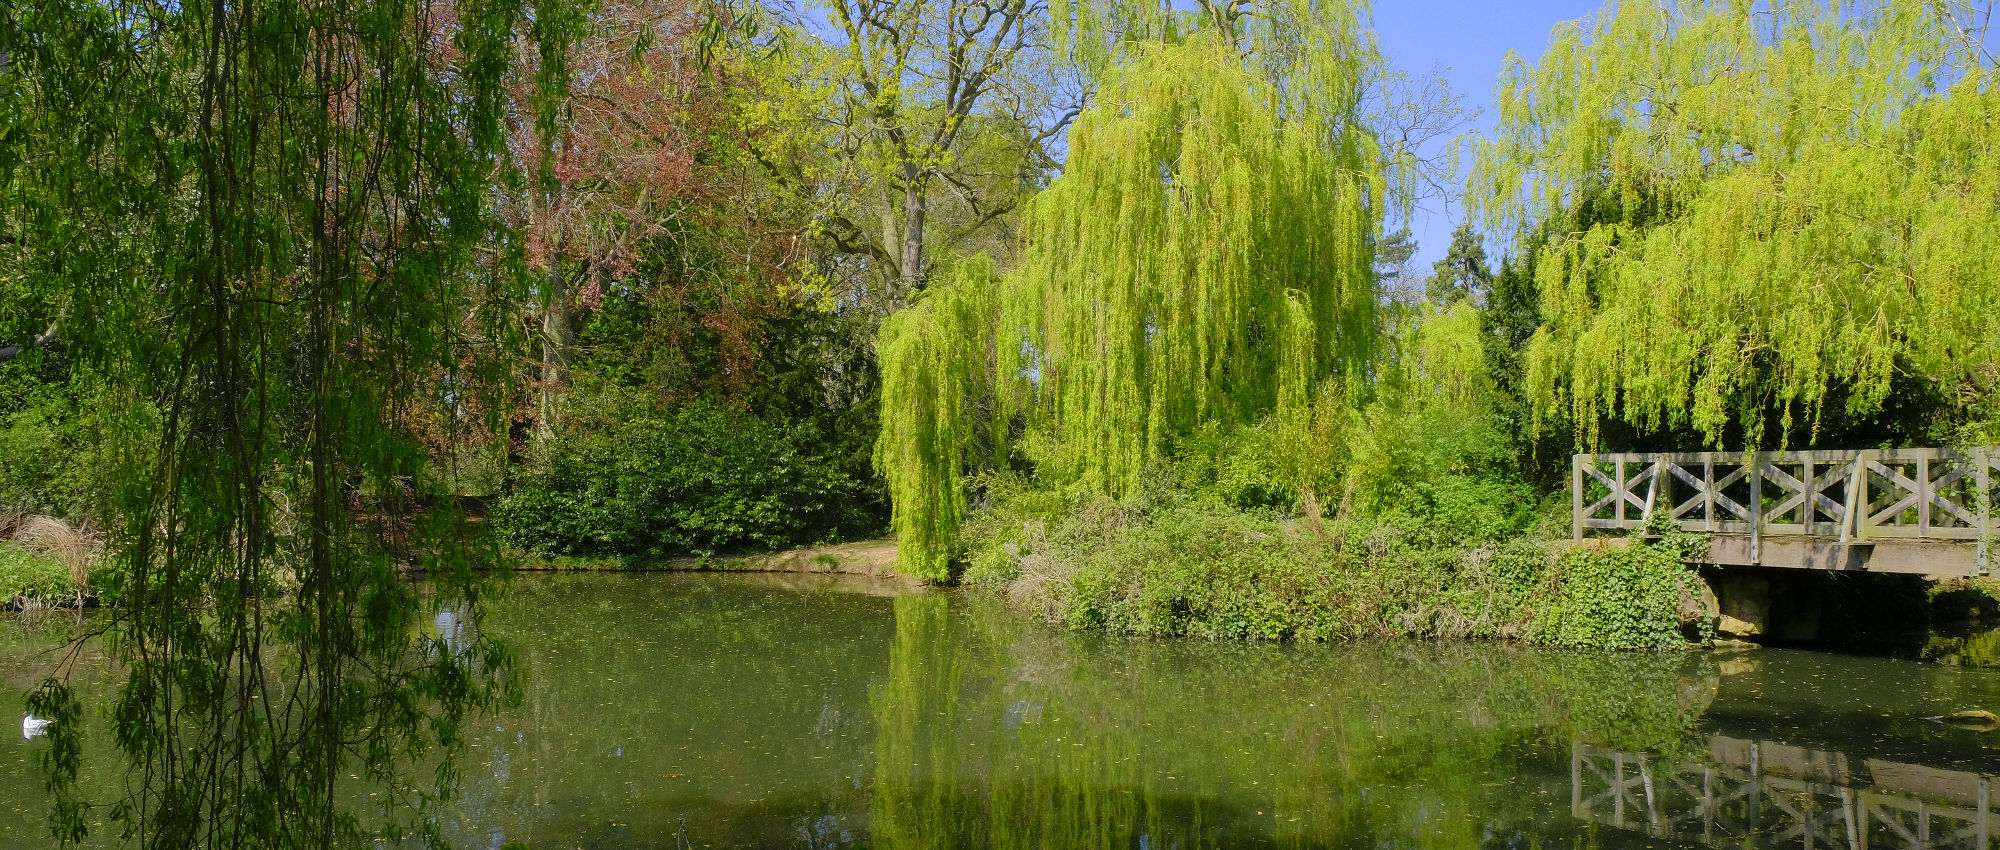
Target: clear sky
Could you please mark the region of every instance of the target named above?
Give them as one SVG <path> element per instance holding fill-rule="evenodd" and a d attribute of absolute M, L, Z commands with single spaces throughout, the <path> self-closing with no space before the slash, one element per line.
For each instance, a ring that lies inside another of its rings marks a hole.
<path fill-rule="evenodd" d="M 1481 131 L 1491 125 L 1494 87 L 1505 56 L 1511 50 L 1533 63 L 1546 45 L 1550 31 L 1558 22 L 1591 16 L 1603 6 L 1600 0 L 1375 0 L 1374 17 L 1381 48 L 1395 65 L 1413 73 L 1424 73 L 1441 64 L 1452 87 L 1465 97 L 1466 106 L 1482 111 L 1471 127 Z M 1432 203 L 1430 211 L 1419 210 L 1410 226 L 1420 245 L 1416 259 L 1427 274 L 1430 264 L 1444 255 L 1451 232 L 1463 216 L 1458 206 Z"/>

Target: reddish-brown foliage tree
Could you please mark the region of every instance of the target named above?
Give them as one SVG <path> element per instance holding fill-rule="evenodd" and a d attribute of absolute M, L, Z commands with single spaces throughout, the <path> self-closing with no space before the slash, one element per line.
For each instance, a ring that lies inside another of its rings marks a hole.
<path fill-rule="evenodd" d="M 555 115 L 517 112 L 510 143 L 523 185 L 511 198 L 526 257 L 542 278 L 537 323 L 541 337 L 538 418 L 545 427 L 554 427 L 581 325 L 614 288 L 656 305 L 644 340 L 672 347 L 703 331 L 717 336 L 726 388 L 741 391 L 761 347 L 760 324 L 785 306 L 778 284 L 801 258 L 798 240 L 757 215 L 736 183 L 752 175 L 737 166 L 741 138 L 730 107 L 734 83 L 700 59 L 699 33 L 727 10 L 712 9 L 695 0 L 627 0 L 602 4 L 583 22 L 584 32 L 565 56 L 527 60 L 513 87 L 518 102 L 527 103 L 534 86 L 564 86 Z M 685 393 L 685 386 L 654 386 L 664 402 Z"/>

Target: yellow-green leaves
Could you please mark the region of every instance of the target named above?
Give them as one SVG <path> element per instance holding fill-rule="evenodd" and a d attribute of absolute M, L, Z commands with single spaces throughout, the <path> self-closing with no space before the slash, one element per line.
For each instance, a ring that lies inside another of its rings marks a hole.
<path fill-rule="evenodd" d="M 892 523 L 899 537 L 898 568 L 904 573 L 937 580 L 947 579 L 952 547 L 964 510 L 963 478 L 973 440 L 967 406 L 990 382 L 989 359 L 993 337 L 996 276 L 991 261 L 982 256 L 955 264 L 945 278 L 932 286 L 922 301 L 886 319 L 879 336 L 878 356 L 882 374 L 882 429 L 876 449 L 876 467 L 886 478 L 894 501 Z"/>
<path fill-rule="evenodd" d="M 1033 201 L 1025 217 L 1022 266 L 1000 279 L 984 261 L 959 265 L 955 278 L 885 324 L 881 339 L 885 407 L 878 465 L 889 478 L 904 571 L 943 579 L 963 507 L 962 481 L 981 422 L 992 431 L 979 445 L 999 451 L 1016 422 L 1024 428 L 1038 480 L 1122 496 L 1137 486 L 1142 469 L 1200 428 L 1252 424 L 1280 407 L 1294 409 L 1299 428 L 1331 433 L 1346 410 L 1323 398 L 1318 414 L 1305 409 L 1329 376 L 1361 375 L 1376 336 L 1370 238 L 1379 228 L 1382 179 L 1373 144 L 1355 118 L 1355 104 L 1326 86 L 1291 89 L 1259 74 L 1227 40 L 1205 33 L 1181 42 L 1137 45 L 1072 128 L 1066 173 Z M 1345 79 L 1350 90 L 1362 71 L 1362 53 L 1293 58 L 1299 74 Z M 1347 43 L 1360 36 L 1341 32 L 1322 40 Z"/>
<path fill-rule="evenodd" d="M 2000 387 L 2000 338 L 1990 327 L 2000 305 L 2000 258 L 1990 234 L 2000 231 L 1999 103 L 1987 68 L 1968 58 L 1954 26 L 1931 4 L 1779 2 L 1760 12 L 1740 2 L 1675 3 L 1644 0 L 1613 5 L 1590 27 L 1560 27 L 1538 66 L 1513 65 L 1501 86 L 1497 135 L 1482 146 L 1472 194 L 1492 222 L 1544 237 L 1536 272 L 1548 321 L 1530 348 L 1530 381 L 1539 418 L 1572 417 L 1589 443 L 1602 417 L 1620 417 L 1645 430 L 1692 426 L 1712 442 L 1767 443 L 1773 413 L 1787 431 L 1813 427 L 1830 398 L 1861 417 L 1880 410 L 1899 372 L 1927 378 L 1950 402 L 1957 439 L 1994 426 L 1990 399 Z"/>
<path fill-rule="evenodd" d="M 1005 301 L 1020 321 L 1003 329 L 1003 351 L 1028 355 L 1024 370 L 1036 375 L 1031 408 L 1056 448 L 1050 464 L 1104 492 L 1122 494 L 1136 483 L 1140 469 L 1178 437 L 1208 423 L 1248 423 L 1285 400 L 1304 401 L 1319 378 L 1357 366 L 1370 350 L 1374 305 L 1367 238 L 1379 225 L 1379 168 L 1355 125 L 1307 110 L 1281 118 L 1283 93 L 1246 70 L 1229 45 L 1204 35 L 1180 44 L 1148 46 L 1100 89 L 1096 108 L 1081 116 L 1072 132 L 1069 168 L 1028 211 L 1026 262 L 1009 280 Z"/>

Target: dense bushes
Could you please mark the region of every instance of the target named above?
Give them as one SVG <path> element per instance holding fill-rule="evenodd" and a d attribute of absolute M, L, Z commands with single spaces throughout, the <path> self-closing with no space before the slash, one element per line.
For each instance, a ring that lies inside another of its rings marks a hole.
<path fill-rule="evenodd" d="M 0 610 L 5 610 L 26 600 L 41 600 L 74 593 L 78 589 L 73 586 L 68 568 L 56 560 L 31 553 L 10 541 L 0 541 Z"/>
<path fill-rule="evenodd" d="M 91 518 L 98 495 L 98 476 L 103 472 L 95 461 L 98 445 L 92 414 L 95 392 L 70 367 L 61 354 L 31 348 L 0 364 L 0 511 L 57 516 L 72 520 Z"/>
<path fill-rule="evenodd" d="M 551 554 L 663 556 L 744 547 L 780 548 L 879 533 L 883 524 L 881 498 L 866 474 L 865 457 L 858 460 L 808 425 L 771 421 L 701 399 L 611 425 L 570 434 L 550 444 L 546 470 L 522 481 L 502 503 L 497 517 L 510 542 L 524 549 Z"/>
<path fill-rule="evenodd" d="M 1652 649 L 1673 649 L 1684 645 L 1688 637 L 1710 638 L 1705 617 L 1700 631 L 1689 636 L 1679 628 L 1681 620 L 1694 620 L 1702 614 L 1699 579 L 1686 564 L 1690 539 L 1673 529 L 1657 543 L 1610 541 L 1631 544 L 1569 549 L 1555 560 L 1557 589 L 1550 607 L 1543 614 L 1536 638 L 1555 645 Z"/>
<path fill-rule="evenodd" d="M 792 298 L 764 282 L 717 278 L 727 259 L 703 254 L 704 237 L 691 233 L 685 239 L 655 241 L 631 274 L 607 288 L 579 334 L 567 386 L 544 421 L 517 435 L 495 519 L 505 538 L 516 547 L 537 554 L 655 558 L 729 550 L 782 548 L 879 535 L 887 526 L 888 502 L 870 464 L 880 404 L 868 317 Z"/>
<path fill-rule="evenodd" d="M 1554 539 L 1566 536 L 1567 501 L 1530 484 L 1498 410 L 1481 354 L 1485 341 L 1479 315 L 1464 303 L 1399 312 L 1385 371 L 1362 400 L 1331 380 L 1306 404 L 1282 407 L 1255 423 L 1233 427 L 1207 426 L 1180 441 L 1123 500 L 1085 486 L 1056 487 L 1038 472 L 990 474 L 959 545 L 967 582 L 998 587 L 1051 620 L 1073 627 L 1143 635 L 1315 640 L 1394 636 L 1516 639 L 1561 646 L 1666 649 L 1684 646 L 1706 616 L 1698 579 L 1685 564 L 1678 535 L 1659 543 L 1600 541 L 1585 549 Z"/>
<path fill-rule="evenodd" d="M 1322 533 L 1270 511 L 1237 509 L 1158 490 L 1121 503 L 1095 496 L 1061 507 L 1049 496 L 1004 496 L 974 528 L 968 582 L 996 587 L 1049 619 L 1072 627 L 1153 636 L 1317 640 L 1396 636 L 1512 638 L 1562 646 L 1667 649 L 1683 645 L 1682 616 L 1701 612 L 1698 580 L 1670 545 L 1638 543 L 1590 548 L 1551 546 L 1518 536 L 1505 541 L 1469 538 L 1457 546 L 1441 544 L 1428 531 L 1393 521 L 1333 520 Z M 1059 508 L 1037 517 L 1025 505 Z"/>

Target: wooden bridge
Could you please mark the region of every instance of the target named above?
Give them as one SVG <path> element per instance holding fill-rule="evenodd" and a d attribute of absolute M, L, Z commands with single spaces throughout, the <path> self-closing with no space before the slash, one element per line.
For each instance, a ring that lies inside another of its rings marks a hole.
<path fill-rule="evenodd" d="M 1995 834 L 1994 778 L 1985 774 L 1850 756 L 1786 745 L 1716 736 L 1710 739 L 1707 759 L 1685 761 L 1573 743 L 1571 766 L 1571 812 L 1578 819 L 1665 839 L 1749 850 L 1991 850 Z"/>
<path fill-rule="evenodd" d="M 1686 531 L 1712 534 L 1707 564 L 1984 576 L 1991 562 L 1989 541 L 2000 534 L 1995 505 L 2000 502 L 2000 446 L 1962 450 L 1928 449 L 1722 453 L 1636 453 L 1575 455 L 1572 463 L 1573 535 L 1579 541 L 1591 530 L 1642 530 L 1660 513 Z"/>

